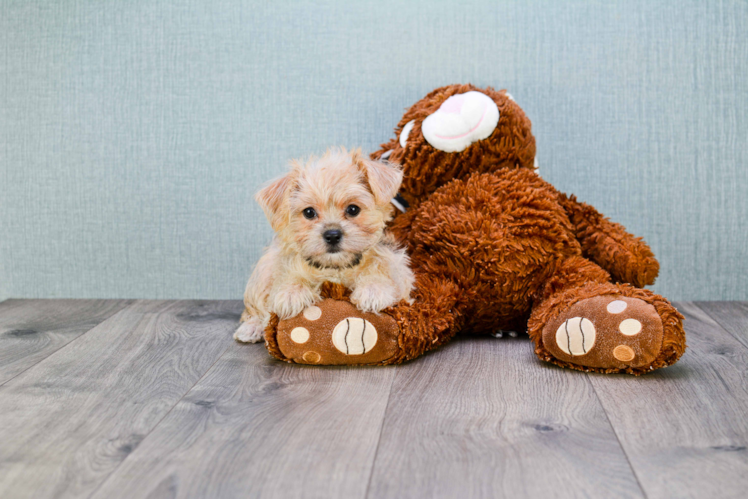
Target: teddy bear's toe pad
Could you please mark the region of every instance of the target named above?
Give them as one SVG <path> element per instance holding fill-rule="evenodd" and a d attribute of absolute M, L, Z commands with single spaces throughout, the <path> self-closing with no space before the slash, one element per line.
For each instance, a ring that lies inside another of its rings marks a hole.
<path fill-rule="evenodd" d="M 279 322 L 277 330 L 277 338 L 278 346 L 283 355 L 294 362 L 304 364 L 334 365 L 378 364 L 394 356 L 398 349 L 397 339 L 398 329 L 395 319 L 385 314 L 361 313 L 349 301 L 326 299 L 316 305 L 307 308 L 297 317 Z"/>
<path fill-rule="evenodd" d="M 619 296 L 605 295 L 579 301 L 543 327 L 543 345 L 554 356 L 560 360 L 583 366 L 598 368 L 615 368 L 642 367 L 652 362 L 662 349 L 663 333 L 662 320 L 653 306 L 640 299 Z"/>

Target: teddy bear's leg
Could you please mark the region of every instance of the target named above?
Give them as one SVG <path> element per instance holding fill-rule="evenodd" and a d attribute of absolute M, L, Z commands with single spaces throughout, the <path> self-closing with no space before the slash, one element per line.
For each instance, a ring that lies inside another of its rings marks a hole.
<path fill-rule="evenodd" d="M 589 260 L 576 256 L 562 262 L 546 285 L 532 312 L 528 325 L 528 332 L 535 345 L 535 351 L 540 359 L 568 368 L 609 373 L 624 372 L 638 375 L 675 363 L 686 348 L 681 314 L 664 298 L 650 291 L 623 284 L 610 283 L 607 272 Z"/>
<path fill-rule="evenodd" d="M 614 281 L 628 283 L 641 287 L 653 284 L 659 272 L 659 264 L 649 246 L 641 239 L 627 232 L 622 225 L 610 221 L 593 207 L 585 203 L 577 201 L 575 197 L 561 194 L 560 201 L 574 227 L 576 237 L 581 243 L 584 253 L 603 268 L 610 273 Z"/>
<path fill-rule="evenodd" d="M 270 353 L 277 358 L 289 362 L 320 365 L 361 365 L 396 364 L 416 357 L 444 343 L 454 335 L 462 321 L 455 305 L 459 296 L 457 285 L 447 280 L 424 274 L 416 277 L 416 286 L 412 294 L 414 301 L 412 305 L 404 301 L 382 311 L 378 314 L 360 312 L 350 301 L 350 291 L 338 284 L 325 283 L 321 291 L 322 301 L 308 308 L 295 318 L 280 321 L 274 315 L 265 331 L 266 345 Z"/>

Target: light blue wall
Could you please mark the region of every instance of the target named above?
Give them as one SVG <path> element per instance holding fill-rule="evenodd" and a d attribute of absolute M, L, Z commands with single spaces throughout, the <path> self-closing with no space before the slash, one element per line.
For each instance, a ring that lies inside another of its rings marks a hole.
<path fill-rule="evenodd" d="M 372 149 L 388 138 L 404 109 L 435 87 L 456 81 L 507 88 L 533 120 L 543 178 L 578 196 L 648 240 L 663 264 L 655 289 L 673 299 L 748 299 L 748 3 L 743 1 L 541 2 L 384 2 L 96 1 L 4 1 L 0 10 L 0 297 L 157 297 L 240 298 L 247 276 L 271 233 L 252 197 L 259 184 L 283 171 L 287 160 L 339 144 Z"/>

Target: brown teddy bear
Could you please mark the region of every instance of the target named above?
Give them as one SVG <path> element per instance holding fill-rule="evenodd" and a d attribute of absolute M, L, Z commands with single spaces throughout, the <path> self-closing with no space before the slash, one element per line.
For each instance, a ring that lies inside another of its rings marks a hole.
<path fill-rule="evenodd" d="M 266 346 L 271 354 L 284 361 L 309 364 L 392 364 L 410 360 L 448 341 L 459 332 L 492 333 L 502 330 L 527 330 L 539 359 L 573 369 L 610 373 L 623 372 L 637 375 L 675 363 L 686 348 L 681 314 L 664 298 L 641 287 L 652 284 L 660 267 L 649 247 L 588 205 L 562 193 L 539 177 L 534 167 L 535 144 L 530 121 L 508 93 L 466 85 L 450 85 L 434 90 L 407 111 L 395 130 L 396 136 L 371 157 L 402 164 L 404 177 L 399 196 L 392 202 L 399 210 L 388 228 L 408 251 L 416 278 L 412 304 L 402 302 L 378 314 L 360 313 L 348 300 L 348 290 L 328 282 L 322 288 L 323 300 L 310 312 L 279 322 L 275 316 L 266 330 Z"/>

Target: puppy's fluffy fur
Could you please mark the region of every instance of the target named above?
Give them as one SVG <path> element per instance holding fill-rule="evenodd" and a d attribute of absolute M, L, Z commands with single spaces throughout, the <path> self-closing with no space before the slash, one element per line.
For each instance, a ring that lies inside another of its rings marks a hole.
<path fill-rule="evenodd" d="M 407 256 L 385 232 L 385 225 L 392 218 L 393 210 L 390 201 L 396 194 L 402 179 L 401 169 L 395 165 L 369 160 L 358 150 L 349 152 L 342 148 L 330 150 L 320 158 L 313 157 L 303 164 L 293 160 L 290 173 L 272 182 L 261 190 L 256 197 L 276 233 L 271 245 L 259 261 L 248 282 L 244 296 L 245 310 L 242 316 L 242 323 L 233 337 L 244 342 L 261 341 L 272 312 L 282 319 L 296 316 L 309 306 L 320 300 L 319 289 L 324 281 L 338 282 L 352 290 L 351 301 L 363 312 L 378 312 L 404 299 L 408 300 L 414 279 Z"/>

